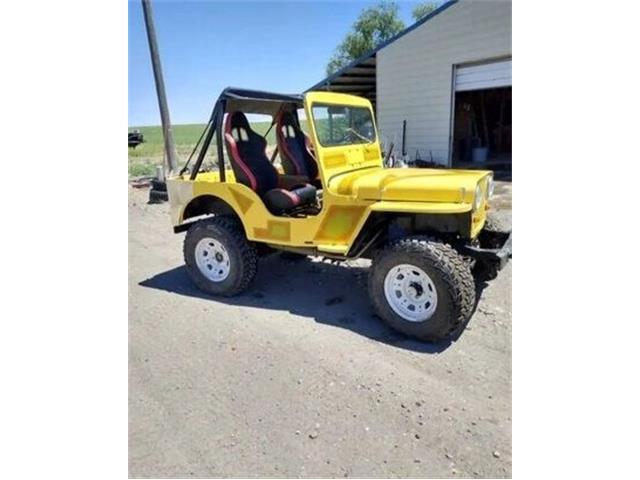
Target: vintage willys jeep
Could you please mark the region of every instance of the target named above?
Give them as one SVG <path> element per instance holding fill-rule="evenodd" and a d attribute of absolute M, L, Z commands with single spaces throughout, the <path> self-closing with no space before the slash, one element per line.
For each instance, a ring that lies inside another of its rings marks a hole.
<path fill-rule="evenodd" d="M 511 234 L 490 228 L 487 219 L 493 184 L 492 172 L 447 169 L 385 168 L 371 103 L 361 97 L 327 92 L 310 92 L 303 95 L 286 95 L 229 88 L 223 91 L 216 103 L 208 125 L 192 155 L 194 163 L 188 162 L 178 175 L 167 180 L 172 220 L 175 232 L 187 231 L 183 249 L 187 270 L 197 286 L 210 294 L 230 296 L 246 290 L 256 273 L 259 256 L 277 250 L 338 259 L 371 258 L 368 292 L 377 314 L 393 328 L 413 337 L 433 342 L 461 332 L 476 306 L 476 277 L 493 278 L 511 256 Z M 278 146 L 269 159 L 266 137 L 253 130 L 246 114 L 270 115 Z M 203 165 L 215 137 L 217 168 L 207 172 Z M 302 129 L 301 120 L 306 120 L 307 136 Z M 273 166 L 279 152 L 281 167 Z"/>

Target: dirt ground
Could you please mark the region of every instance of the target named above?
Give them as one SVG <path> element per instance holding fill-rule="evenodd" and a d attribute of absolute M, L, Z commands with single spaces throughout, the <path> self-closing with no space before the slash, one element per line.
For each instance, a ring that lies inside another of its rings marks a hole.
<path fill-rule="evenodd" d="M 484 290 L 477 310 L 463 335 L 452 344 L 432 345 L 406 339 L 384 326 L 374 315 L 366 293 L 366 260 L 336 266 L 315 258 L 293 261 L 274 255 L 261 261 L 254 285 L 246 294 L 230 299 L 211 298 L 197 291 L 182 266 L 182 234 L 172 234 L 167 205 L 147 205 L 148 191 L 129 189 L 129 477 L 511 477 L 511 263 Z M 497 204 L 506 220 L 511 221 L 511 183 L 498 186 Z"/>

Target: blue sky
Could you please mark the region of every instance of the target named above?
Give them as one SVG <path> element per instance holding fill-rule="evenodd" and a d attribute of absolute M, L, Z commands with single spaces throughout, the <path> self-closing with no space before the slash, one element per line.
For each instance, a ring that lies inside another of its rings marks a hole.
<path fill-rule="evenodd" d="M 357 0 L 343 1 L 165 1 L 156 0 L 152 4 L 172 123 L 201 123 L 205 122 L 220 91 L 227 86 L 251 88 L 289 93 L 301 92 L 325 77 L 325 66 L 333 51 L 348 31 L 362 9 L 378 2 Z M 128 25 L 129 45 L 128 72 L 129 101 L 128 120 L 130 126 L 156 125 L 160 122 L 141 5 L 141 1 L 130 1 Z M 413 23 L 411 11 L 416 1 L 399 1 L 400 15 L 407 25 Z"/>

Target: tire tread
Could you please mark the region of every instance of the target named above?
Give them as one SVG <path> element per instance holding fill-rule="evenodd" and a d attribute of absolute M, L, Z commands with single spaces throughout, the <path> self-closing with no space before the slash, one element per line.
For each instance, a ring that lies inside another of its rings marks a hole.
<path fill-rule="evenodd" d="M 449 337 L 463 327 L 472 314 L 475 306 L 475 299 L 476 295 L 475 282 L 467 261 L 450 245 L 429 236 L 410 236 L 395 241 L 386 246 L 380 254 L 378 261 L 383 257 L 390 254 L 405 253 L 416 253 L 434 259 L 431 266 L 440 273 L 444 282 L 447 286 L 451 295 L 454 310 L 451 323 L 447 325 L 445 330 L 428 335 L 424 340 L 439 340 Z M 371 274 L 369 285 L 369 292 L 375 306 L 378 300 L 374 288 Z M 376 263 L 376 259 L 374 259 L 373 269 Z"/>
<path fill-rule="evenodd" d="M 258 255 L 257 250 L 253 244 L 247 241 L 242 225 L 237 219 L 227 216 L 214 216 L 197 222 L 187 230 L 187 236 L 183 244 L 183 253 L 186 265 L 191 277 L 201 289 L 208 291 L 207 286 L 204 280 L 199 280 L 201 276 L 197 266 L 192 264 L 188 260 L 189 256 L 187 255 L 188 243 L 188 237 L 197 232 L 197 229 L 204 229 L 215 233 L 216 229 L 225 231 L 233 240 L 234 246 L 238 248 L 241 262 L 243 266 L 241 279 L 231 289 L 217 294 L 228 297 L 238 295 L 247 289 L 257 273 L 257 269 Z"/>

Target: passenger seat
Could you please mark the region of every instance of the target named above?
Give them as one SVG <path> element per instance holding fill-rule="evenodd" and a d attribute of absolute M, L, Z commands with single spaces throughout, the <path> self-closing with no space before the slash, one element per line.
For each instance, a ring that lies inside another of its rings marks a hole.
<path fill-rule="evenodd" d="M 224 136 L 230 162 L 235 175 L 236 181 L 245 185 L 257 193 L 261 198 L 270 212 L 276 215 L 287 213 L 306 205 L 312 205 L 316 203 L 316 187 L 305 183 L 293 186 L 289 188 L 280 188 L 282 183 L 278 173 L 266 155 L 266 141 L 263 137 L 252 130 L 246 117 L 242 112 L 237 111 L 228 114 L 225 123 Z"/>
<path fill-rule="evenodd" d="M 276 134 L 278 150 L 282 161 L 282 165 L 285 173 L 289 175 L 297 175 L 307 177 L 311 183 L 319 183 L 318 174 L 318 166 L 315 158 L 309 150 L 309 141 L 307 137 L 297 124 L 293 115 L 291 112 L 281 112 L 278 116 L 276 122 Z"/>

